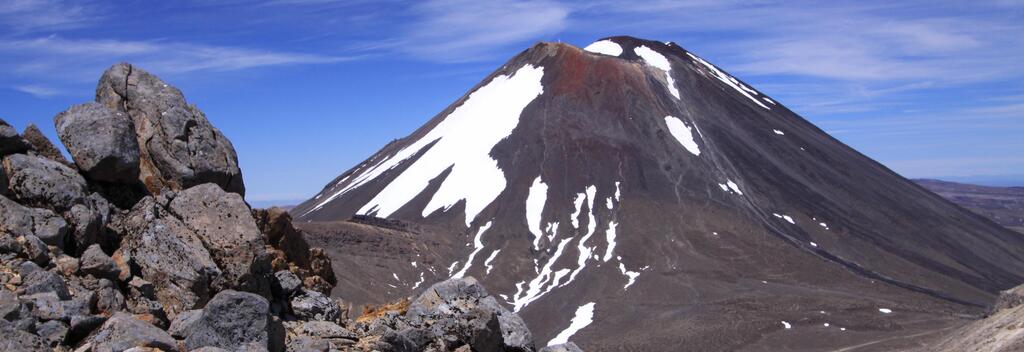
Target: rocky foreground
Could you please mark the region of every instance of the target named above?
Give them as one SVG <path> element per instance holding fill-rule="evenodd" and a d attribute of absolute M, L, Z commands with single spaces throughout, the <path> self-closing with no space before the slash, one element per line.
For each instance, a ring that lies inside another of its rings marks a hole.
<path fill-rule="evenodd" d="M 290 215 L 280 209 L 251 209 L 244 200 L 244 184 L 233 146 L 180 91 L 147 72 L 127 64 L 118 64 L 105 71 L 96 90 L 96 101 L 74 106 L 53 118 L 59 136 L 74 161 L 69 161 L 32 125 L 21 134 L 0 119 L 0 269 L 0 351 L 372 351 L 535 351 L 534 339 L 521 318 L 500 305 L 472 277 L 436 283 L 414 299 L 367 310 L 358 317 L 350 317 L 350 304 L 328 296 L 337 282 L 330 261 L 322 248 L 311 248 L 301 232 L 292 227 Z M 541 349 L 545 351 L 579 351 L 573 343 Z"/>

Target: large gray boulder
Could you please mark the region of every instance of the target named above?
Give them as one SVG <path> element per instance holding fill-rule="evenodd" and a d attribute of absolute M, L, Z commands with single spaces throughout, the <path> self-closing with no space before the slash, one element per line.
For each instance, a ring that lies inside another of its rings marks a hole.
<path fill-rule="evenodd" d="M 200 238 L 223 273 L 226 284 L 224 288 L 235 288 L 256 291 L 258 287 L 266 287 L 269 291 L 271 272 L 261 272 L 263 268 L 253 267 L 258 254 L 264 252 L 264 244 L 259 230 L 251 214 L 251 210 L 239 194 L 226 192 L 215 184 L 207 183 L 179 192 L 170 203 L 169 210 Z"/>
<path fill-rule="evenodd" d="M 24 152 L 29 149 L 28 143 L 18 134 L 16 129 L 2 119 L 0 119 L 0 157 L 10 154 Z"/>
<path fill-rule="evenodd" d="M 503 307 L 471 276 L 459 279 L 451 279 L 435 284 L 425 291 L 411 303 L 405 317 L 409 325 L 421 329 L 426 329 L 439 337 L 444 336 L 446 340 L 453 340 L 472 345 L 475 351 L 534 351 L 533 338 L 524 321 L 517 315 Z"/>
<path fill-rule="evenodd" d="M 125 313 L 118 313 L 107 320 L 90 339 L 93 352 L 121 352 L 136 347 L 147 347 L 156 348 L 166 351 L 177 351 L 177 342 L 167 333 L 159 328 Z"/>
<path fill-rule="evenodd" d="M 156 298 L 163 306 L 169 318 L 173 319 L 177 313 L 197 308 L 212 297 L 214 281 L 220 280 L 222 273 L 199 237 L 183 223 L 165 209 L 167 201 L 165 195 L 155 198 L 149 196 L 138 203 L 121 223 L 124 238 L 120 249 L 125 257 L 129 258 L 130 262 L 139 268 L 141 276 L 153 283 Z"/>
<path fill-rule="evenodd" d="M 164 189 L 180 190 L 204 183 L 215 183 L 226 191 L 244 194 L 244 186 L 235 151 L 229 140 L 207 120 L 206 116 L 196 107 L 187 103 L 181 92 L 150 73 L 126 63 L 112 65 L 101 78 L 96 91 L 96 101 L 113 111 L 125 113 L 132 120 L 140 150 L 140 179 L 151 193 L 155 194 Z"/>
<path fill-rule="evenodd" d="M 268 333 L 268 327 L 270 322 L 268 301 L 259 295 L 231 290 L 227 290 L 219 293 L 206 305 L 198 319 L 188 330 L 185 345 L 187 351 L 208 346 L 237 351 L 248 350 L 267 350 L 270 339 Z"/>
<path fill-rule="evenodd" d="M 25 204 L 34 206 L 51 208 L 57 211 L 64 211 L 70 209 L 73 205 L 81 203 L 88 194 L 88 188 L 85 180 L 78 172 L 63 164 L 43 157 L 20 154 L 13 154 L 5 157 L 3 161 L 4 172 L 8 181 L 8 193 Z"/>
<path fill-rule="evenodd" d="M 0 195 L 0 231 L 16 236 L 34 235 L 47 244 L 62 247 L 67 243 L 68 225 L 64 219 L 48 209 L 30 208 L 17 203 L 12 200 Z"/>
<path fill-rule="evenodd" d="M 132 184 L 138 182 L 139 168 L 139 147 L 132 121 L 124 112 L 115 112 L 98 103 L 92 102 L 73 106 L 55 117 L 54 122 L 59 137 L 80 170 L 92 180 L 106 182 Z"/>

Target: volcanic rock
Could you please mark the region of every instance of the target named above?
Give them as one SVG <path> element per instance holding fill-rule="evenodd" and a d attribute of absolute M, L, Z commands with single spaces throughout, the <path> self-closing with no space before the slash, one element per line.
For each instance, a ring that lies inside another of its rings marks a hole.
<path fill-rule="evenodd" d="M 0 157 L 15 153 L 20 153 L 28 150 L 30 146 L 17 132 L 17 130 L 2 119 L 0 119 Z"/>
<path fill-rule="evenodd" d="M 30 123 L 25 129 L 22 134 L 22 136 L 31 146 L 32 154 L 43 157 L 70 167 L 74 167 L 71 163 L 67 161 L 54 144 L 44 135 L 42 133 L 35 124 Z"/>
<path fill-rule="evenodd" d="M 120 269 L 113 259 L 104 252 L 98 244 L 93 244 L 86 249 L 82 255 L 80 261 L 80 271 L 98 278 L 104 278 L 117 281 L 121 273 Z"/>
<path fill-rule="evenodd" d="M 323 294 L 319 292 L 308 290 L 302 290 L 293 296 L 291 301 L 291 305 L 294 315 L 303 320 L 320 321 L 336 321 L 341 315 L 341 311 L 335 302 Z"/>
<path fill-rule="evenodd" d="M 191 350 L 201 347 L 209 346 L 223 348 L 229 350 L 249 350 L 258 349 L 267 350 L 269 341 L 268 331 L 269 311 L 269 303 L 263 297 L 250 293 L 227 290 L 219 293 L 206 305 L 197 321 L 188 330 L 185 345 L 186 349 Z"/>
<path fill-rule="evenodd" d="M 0 195 L 0 229 L 11 235 L 17 236 L 34 235 L 48 244 L 60 247 L 64 246 L 67 240 L 68 229 L 67 222 L 61 217 L 47 209 L 30 208 L 21 205 L 4 196 Z"/>
<path fill-rule="evenodd" d="M 214 282 L 220 280 L 222 273 L 199 237 L 180 220 L 172 215 L 164 208 L 168 201 L 164 195 L 156 198 L 148 197 L 139 202 L 127 216 L 123 223 L 125 235 L 121 249 L 139 269 L 140 273 L 154 285 L 157 299 L 162 303 L 167 314 L 173 319 L 177 313 L 195 308 L 212 297 Z"/>
<path fill-rule="evenodd" d="M 13 197 L 25 204 L 41 207 L 48 207 L 57 211 L 69 210 L 73 205 L 81 203 L 87 195 L 87 186 L 84 178 L 71 168 L 63 164 L 43 157 L 20 154 L 15 154 L 4 157 L 3 166 L 8 181 L 8 191 Z"/>
<path fill-rule="evenodd" d="M 89 178 L 96 181 L 129 184 L 138 182 L 139 166 L 139 147 L 132 121 L 125 113 L 112 111 L 101 104 L 91 102 L 86 104 L 76 105 L 57 115 L 54 119 L 56 130 L 61 140 L 74 160 L 77 167 Z"/>
<path fill-rule="evenodd" d="M 92 351 L 101 352 L 122 352 L 134 347 L 148 347 L 157 348 L 167 351 L 177 350 L 177 343 L 171 336 L 164 331 L 150 324 L 124 313 L 118 313 L 106 321 L 90 339 L 92 346 Z"/>
<path fill-rule="evenodd" d="M 254 266 L 254 261 L 258 254 L 263 252 L 264 245 L 259 231 L 251 215 L 251 210 L 239 194 L 226 192 L 215 184 L 207 183 L 179 192 L 170 203 L 168 209 L 188 228 L 197 235 L 222 272 L 227 288 L 269 287 L 269 272 L 259 272 Z"/>
<path fill-rule="evenodd" d="M 140 151 L 140 179 L 151 193 L 158 193 L 163 189 L 179 190 L 206 183 L 214 183 L 229 192 L 244 194 L 244 186 L 235 151 L 229 140 L 218 130 L 211 125 L 202 111 L 186 102 L 181 92 L 150 73 L 126 63 L 121 63 L 106 69 L 96 89 L 96 101 L 113 111 L 123 113 L 132 119 Z"/>

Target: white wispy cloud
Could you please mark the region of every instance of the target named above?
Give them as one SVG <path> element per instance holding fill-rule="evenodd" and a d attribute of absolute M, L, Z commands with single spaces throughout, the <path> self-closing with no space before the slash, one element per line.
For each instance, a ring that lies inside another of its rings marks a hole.
<path fill-rule="evenodd" d="M 0 3 L 0 28 L 6 27 L 8 31 L 21 32 L 39 30 L 49 30 L 73 28 L 83 26 L 93 22 L 101 16 L 80 3 L 58 0 L 6 0 Z"/>
<path fill-rule="evenodd" d="M 60 93 L 58 90 L 50 87 L 39 85 L 19 85 L 12 87 L 16 90 L 26 93 L 30 94 L 37 97 L 44 98 L 59 95 Z"/>
<path fill-rule="evenodd" d="M 114 63 L 126 61 L 160 74 L 184 74 L 200 71 L 231 71 L 273 66 L 332 63 L 354 59 L 353 57 L 306 54 L 236 47 L 216 46 L 188 43 L 160 41 L 131 41 L 107 39 L 67 39 L 56 35 L 38 38 L 26 39 L 0 40 L 0 69 L 9 73 L 14 82 L 8 82 L 15 89 L 40 97 L 60 94 L 60 89 L 51 87 L 94 81 L 105 68 Z"/>
<path fill-rule="evenodd" d="M 396 38 L 377 44 L 377 49 L 384 48 L 413 55 L 426 60 L 455 63 L 494 60 L 512 46 L 521 46 L 564 30 L 567 25 L 570 7 L 559 2 L 540 0 L 518 1 L 507 0 L 489 1 L 455 0 L 435 0 L 419 3 L 411 8 L 411 23 L 402 28 Z"/>

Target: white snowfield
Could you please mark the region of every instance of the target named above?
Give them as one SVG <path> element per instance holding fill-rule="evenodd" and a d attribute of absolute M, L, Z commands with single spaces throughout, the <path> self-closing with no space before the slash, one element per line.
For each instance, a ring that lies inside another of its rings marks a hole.
<path fill-rule="evenodd" d="M 549 346 L 567 343 L 572 336 L 577 332 L 592 323 L 594 315 L 595 302 L 591 302 L 583 305 L 577 309 L 569 327 L 562 331 L 546 344 Z"/>
<path fill-rule="evenodd" d="M 602 40 L 591 43 L 583 49 L 590 52 L 613 56 L 620 56 L 623 51 L 622 47 L 618 44 L 610 40 Z"/>
<path fill-rule="evenodd" d="M 699 147 L 694 138 L 693 131 L 687 124 L 677 117 L 671 116 L 666 116 L 665 121 L 670 133 L 684 148 L 692 154 L 698 156 L 700 155 Z"/>
<path fill-rule="evenodd" d="M 639 56 L 647 63 L 664 71 L 665 73 L 667 86 L 670 92 L 676 99 L 680 99 L 680 94 L 675 84 L 671 74 L 671 65 L 668 59 L 663 55 L 645 46 L 641 46 L 634 48 L 634 52 Z"/>
<path fill-rule="evenodd" d="M 719 70 L 717 67 L 701 58 L 690 53 L 687 53 L 694 61 L 706 67 L 710 73 L 716 77 L 719 80 L 732 88 L 760 106 L 769 110 L 771 109 L 754 96 L 759 94 L 755 91 L 747 87 L 734 78 Z"/>
<path fill-rule="evenodd" d="M 509 136 L 518 124 L 522 110 L 545 91 L 541 83 L 544 68 L 526 64 L 511 75 L 500 75 L 469 95 L 462 105 L 457 107 L 431 130 L 411 144 L 399 151 L 392 157 L 380 162 L 359 174 L 347 185 L 312 209 L 318 209 L 338 196 L 376 178 L 386 171 L 405 163 L 417 153 L 424 153 L 357 212 L 361 214 L 375 213 L 380 217 L 387 217 L 407 203 L 425 189 L 429 182 L 451 167 L 450 171 L 421 213 L 426 216 L 439 209 L 446 209 L 465 199 L 465 222 L 468 228 L 473 219 L 506 188 L 506 180 L 503 172 L 489 154 L 496 143 Z"/>

